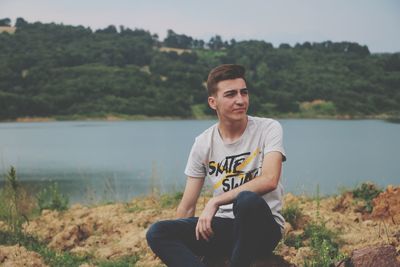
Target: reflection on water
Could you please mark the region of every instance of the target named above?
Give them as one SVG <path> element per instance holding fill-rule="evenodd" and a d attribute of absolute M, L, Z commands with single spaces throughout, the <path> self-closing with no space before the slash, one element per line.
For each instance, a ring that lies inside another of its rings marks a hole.
<path fill-rule="evenodd" d="M 82 180 L 70 179 L 60 179 L 54 180 L 34 179 L 21 181 L 21 183 L 25 188 L 29 188 L 29 192 L 34 195 L 35 195 L 42 189 L 49 186 L 54 183 L 57 183 L 60 193 L 66 196 L 68 196 L 70 203 L 94 204 L 99 203 L 122 201 L 129 201 L 133 196 L 137 196 L 149 194 L 149 185 L 143 179 L 138 181 L 133 184 L 131 179 L 121 178 L 115 177 L 103 178 L 100 176 L 92 176 Z M 3 180 L 0 184 L 1 187 L 4 183 Z M 72 173 L 71 176 L 75 176 Z"/>
<path fill-rule="evenodd" d="M 183 184 L 171 183 L 161 183 L 160 179 L 157 174 L 155 163 L 150 177 L 142 173 L 109 173 L 105 172 L 91 173 L 56 173 L 38 174 L 34 175 L 26 173 L 17 173 L 18 178 L 23 186 L 28 189 L 31 194 L 36 195 L 42 189 L 56 183 L 61 194 L 68 196 L 70 203 L 75 203 L 90 204 L 121 201 L 129 201 L 135 196 L 143 196 L 155 193 L 177 192 L 183 190 Z M 0 186 L 3 186 L 4 181 L 0 180 Z"/>

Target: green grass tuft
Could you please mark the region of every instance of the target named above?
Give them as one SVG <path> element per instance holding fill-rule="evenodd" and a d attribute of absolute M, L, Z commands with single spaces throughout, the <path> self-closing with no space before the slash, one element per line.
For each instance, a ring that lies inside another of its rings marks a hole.
<path fill-rule="evenodd" d="M 282 210 L 282 215 L 288 223 L 289 222 L 293 227 L 293 228 L 297 229 L 299 219 L 301 218 L 303 214 L 302 214 L 301 210 L 297 204 L 296 203 L 292 203 L 288 205 Z"/>
<path fill-rule="evenodd" d="M 161 196 L 160 199 L 160 204 L 162 208 L 167 208 L 177 206 L 182 198 L 183 194 L 182 192 L 176 192 L 178 193 L 170 194 L 166 194 Z"/>
<path fill-rule="evenodd" d="M 67 210 L 68 206 L 69 200 L 66 196 L 62 195 L 59 191 L 57 183 L 54 183 L 44 188 L 37 194 L 37 202 L 39 210 L 41 211 L 45 209 L 55 210 L 60 211 Z"/>
<path fill-rule="evenodd" d="M 366 202 L 365 211 L 369 213 L 371 213 L 373 208 L 372 204 L 372 200 L 379 195 L 382 191 L 378 186 L 374 184 L 369 182 L 365 182 L 352 191 L 354 197 L 357 198 L 364 200 Z"/>
<path fill-rule="evenodd" d="M 134 213 L 139 212 L 145 210 L 145 208 L 136 203 L 132 204 L 128 203 L 130 204 L 126 204 L 125 207 L 126 212 L 130 213 Z"/>
<path fill-rule="evenodd" d="M 286 235 L 283 241 L 285 245 L 298 249 L 303 246 L 303 236 L 301 235 L 296 235 L 292 233 Z"/>

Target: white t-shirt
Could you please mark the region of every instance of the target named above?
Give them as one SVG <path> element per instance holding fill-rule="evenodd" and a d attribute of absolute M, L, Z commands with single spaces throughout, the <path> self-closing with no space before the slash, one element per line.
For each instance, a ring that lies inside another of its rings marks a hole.
<path fill-rule="evenodd" d="M 206 130 L 196 138 L 191 150 L 185 170 L 185 175 L 193 177 L 205 177 L 211 180 L 213 188 L 213 196 L 219 195 L 241 185 L 257 176 L 261 175 L 264 156 L 268 153 L 274 151 L 280 152 L 283 156 L 283 162 L 286 158 L 282 138 L 282 127 L 278 121 L 271 119 L 248 116 L 248 122 L 245 130 L 241 137 L 233 143 L 227 143 L 223 141 L 219 133 L 218 124 L 215 124 Z M 269 206 L 277 223 L 283 228 L 284 223 L 284 219 L 280 212 L 282 206 L 283 188 L 280 181 L 276 189 L 262 196 Z M 233 204 L 221 205 L 215 216 L 226 218 L 234 218 L 232 207 Z"/>

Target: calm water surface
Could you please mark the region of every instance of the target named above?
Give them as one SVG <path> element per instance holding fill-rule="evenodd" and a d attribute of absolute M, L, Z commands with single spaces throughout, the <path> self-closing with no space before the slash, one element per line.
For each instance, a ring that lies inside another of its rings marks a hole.
<path fill-rule="evenodd" d="M 29 186 L 30 190 L 35 191 L 51 181 L 57 181 L 61 191 L 69 196 L 71 202 L 124 201 L 135 196 L 149 194 L 153 189 L 163 192 L 172 192 L 184 189 L 185 179 L 183 172 L 190 149 L 195 137 L 216 121 L 195 121 L 183 120 L 177 121 L 68 122 L 24 123 L 0 123 L 0 173 L 5 174 L 11 165 L 16 167 L 19 179 Z M 284 164 L 282 179 L 286 192 L 315 194 L 318 184 L 323 195 L 335 193 L 342 187 L 353 187 L 364 181 L 372 181 L 381 186 L 392 184 L 400 184 L 400 124 L 394 124 L 376 120 L 343 121 L 335 120 L 280 120 L 284 130 L 284 142 L 288 160 Z"/>

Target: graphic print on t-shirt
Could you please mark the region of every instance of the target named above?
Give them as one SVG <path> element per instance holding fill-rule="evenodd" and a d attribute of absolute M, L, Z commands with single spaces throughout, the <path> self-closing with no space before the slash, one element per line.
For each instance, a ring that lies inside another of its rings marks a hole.
<path fill-rule="evenodd" d="M 209 161 L 208 166 L 209 172 L 208 170 L 209 177 L 211 177 L 214 182 L 214 190 L 218 190 L 218 188 L 222 186 L 222 190 L 226 192 L 235 188 L 251 180 L 258 175 L 260 167 L 262 166 L 258 166 L 253 169 L 248 170 L 244 168 L 250 164 L 251 167 L 254 164 L 251 164 L 259 153 L 261 149 L 257 148 L 254 152 L 247 152 L 235 155 L 231 155 L 226 157 L 220 161 Z"/>

